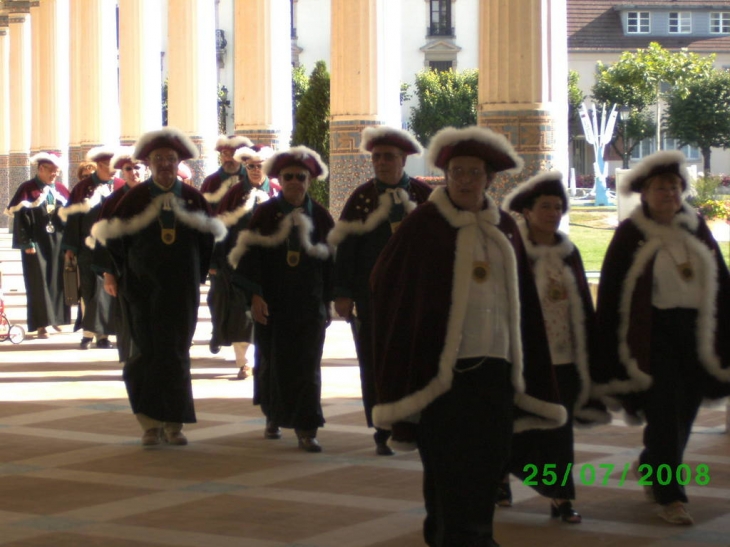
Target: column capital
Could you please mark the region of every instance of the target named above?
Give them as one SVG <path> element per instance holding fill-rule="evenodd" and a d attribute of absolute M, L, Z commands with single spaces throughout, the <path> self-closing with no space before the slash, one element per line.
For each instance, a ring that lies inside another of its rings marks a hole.
<path fill-rule="evenodd" d="M 31 5 L 31 1 L 11 1 L 7 0 L 2 3 L 2 8 L 10 14 L 25 14 L 29 13 Z"/>

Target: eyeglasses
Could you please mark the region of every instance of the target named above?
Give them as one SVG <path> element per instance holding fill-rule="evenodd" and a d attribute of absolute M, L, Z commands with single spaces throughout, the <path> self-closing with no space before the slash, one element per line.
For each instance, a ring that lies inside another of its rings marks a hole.
<path fill-rule="evenodd" d="M 130 166 L 126 166 L 122 169 L 125 171 L 142 170 L 143 168 L 143 166 L 133 166 L 135 167 Z"/>
<path fill-rule="evenodd" d="M 282 175 L 282 179 L 287 182 L 292 181 L 295 177 L 299 182 L 303 182 L 307 179 L 307 175 L 303 173 L 297 173 L 295 174 L 291 173 L 287 173 Z"/>
<path fill-rule="evenodd" d="M 448 169 L 448 174 L 452 179 L 461 180 L 468 178 L 469 179 L 479 179 L 485 176 L 486 172 L 483 170 L 475 168 L 471 169 L 465 169 L 461 167 L 457 167 Z"/>
<path fill-rule="evenodd" d="M 246 164 L 246 169 L 251 170 L 257 170 L 255 169 L 261 170 L 262 168 L 262 164 Z"/>
<path fill-rule="evenodd" d="M 385 153 L 376 153 L 371 154 L 371 158 L 374 163 L 382 159 L 387 162 L 392 162 L 397 158 L 401 158 L 403 154 Z"/>

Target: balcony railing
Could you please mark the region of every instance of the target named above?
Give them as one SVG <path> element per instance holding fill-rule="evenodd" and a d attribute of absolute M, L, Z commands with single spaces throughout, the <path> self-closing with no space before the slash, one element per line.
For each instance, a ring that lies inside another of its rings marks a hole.
<path fill-rule="evenodd" d="M 447 26 L 442 24 L 431 24 L 427 29 L 427 36 L 454 36 L 454 27 Z"/>

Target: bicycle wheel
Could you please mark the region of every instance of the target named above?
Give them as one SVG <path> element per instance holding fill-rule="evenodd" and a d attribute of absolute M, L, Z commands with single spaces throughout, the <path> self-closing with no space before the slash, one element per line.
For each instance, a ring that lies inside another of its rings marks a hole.
<path fill-rule="evenodd" d="M 10 326 L 9 322 L 4 314 L 0 314 L 0 342 L 7 340 L 9 336 Z"/>
<path fill-rule="evenodd" d="M 19 344 L 24 340 L 25 336 L 25 331 L 20 325 L 14 325 L 9 328 L 8 337 L 13 344 Z"/>

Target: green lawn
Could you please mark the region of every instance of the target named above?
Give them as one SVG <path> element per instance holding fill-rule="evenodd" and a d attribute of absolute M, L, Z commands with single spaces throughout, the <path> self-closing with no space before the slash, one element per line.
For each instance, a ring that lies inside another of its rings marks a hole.
<path fill-rule="evenodd" d="M 606 250 L 613 235 L 617 220 L 615 208 L 597 207 L 595 208 L 573 208 L 569 214 L 570 226 L 569 235 L 574 244 L 578 247 L 582 256 L 586 272 L 600 272 Z M 730 244 L 721 241 L 720 246 L 726 261 L 730 266 Z"/>

